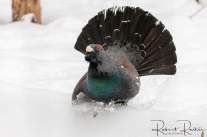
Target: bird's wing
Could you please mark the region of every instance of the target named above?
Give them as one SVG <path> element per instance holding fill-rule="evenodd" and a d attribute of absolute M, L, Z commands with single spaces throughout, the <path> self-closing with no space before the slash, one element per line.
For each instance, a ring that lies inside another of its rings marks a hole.
<path fill-rule="evenodd" d="M 82 93 L 86 92 L 83 90 L 85 90 L 84 85 L 85 87 L 85 83 L 87 76 L 87 72 L 79 81 L 76 86 L 75 88 L 72 96 L 72 100 L 76 100 L 77 99 L 77 95 L 79 95 L 82 91 Z"/>
<path fill-rule="evenodd" d="M 120 61 L 121 66 L 122 64 L 121 68 L 122 66 L 124 70 L 125 68 L 125 72 L 126 71 L 130 74 L 131 74 L 135 77 L 139 76 L 138 75 L 138 73 L 134 65 L 126 58 L 121 58 Z"/>

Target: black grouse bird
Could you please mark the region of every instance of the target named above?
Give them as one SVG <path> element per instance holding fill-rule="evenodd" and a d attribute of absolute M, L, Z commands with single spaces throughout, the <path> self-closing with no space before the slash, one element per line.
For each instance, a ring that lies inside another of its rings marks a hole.
<path fill-rule="evenodd" d="M 83 28 L 81 33 L 79 36 L 75 45 L 75 49 L 85 54 L 85 60 L 89 62 L 88 72 L 82 77 L 75 88 L 71 99 L 74 101 L 81 99 L 93 100 L 108 103 L 112 101 L 116 103 L 127 103 L 132 98 L 138 94 L 140 87 L 140 77 L 148 75 L 172 75 L 176 73 L 176 65 L 177 59 L 175 51 L 176 51 L 170 32 L 166 29 L 162 22 L 158 21 L 153 15 L 146 11 L 145 11 L 138 7 L 131 7 L 126 6 L 122 7 L 114 7 L 101 11 L 96 16 L 89 20 L 88 24 Z"/>

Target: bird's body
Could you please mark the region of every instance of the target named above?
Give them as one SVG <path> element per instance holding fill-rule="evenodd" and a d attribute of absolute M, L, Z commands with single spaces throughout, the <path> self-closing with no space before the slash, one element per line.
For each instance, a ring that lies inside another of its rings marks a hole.
<path fill-rule="evenodd" d="M 99 100 L 106 100 L 114 97 L 120 94 L 121 89 L 121 85 L 122 85 L 124 80 L 122 75 L 118 73 L 110 76 L 99 76 L 101 77 L 88 76 L 87 82 L 86 84 L 88 91 L 89 95 L 90 94 Z"/>
<path fill-rule="evenodd" d="M 83 85 L 85 94 L 92 99 L 103 102 L 108 103 L 111 101 L 121 101 L 125 102 L 136 95 L 139 91 L 140 83 L 139 77 L 137 72 L 133 65 L 129 62 L 127 57 L 123 51 L 122 50 L 115 52 L 112 51 L 115 49 L 107 49 L 109 50 L 105 50 L 99 51 L 98 58 L 101 58 L 101 63 L 90 63 L 88 70 L 88 73 L 84 76 Z M 79 89 L 76 90 L 80 91 Z"/>
<path fill-rule="evenodd" d="M 76 43 L 75 48 L 85 54 L 85 59 L 90 63 L 89 66 L 88 71 L 81 79 L 78 83 L 75 89 L 72 97 L 73 101 L 78 101 L 80 92 L 84 94 L 85 99 L 99 101 L 106 103 L 113 101 L 118 102 L 126 102 L 138 94 L 140 87 L 140 76 L 160 74 L 175 74 L 176 69 L 175 64 L 177 60 L 176 58 L 175 49 L 170 33 L 163 27 L 165 26 L 150 14 L 138 8 L 126 7 L 120 8 L 112 8 L 100 13 L 89 21 L 89 22 L 83 29 Z"/>

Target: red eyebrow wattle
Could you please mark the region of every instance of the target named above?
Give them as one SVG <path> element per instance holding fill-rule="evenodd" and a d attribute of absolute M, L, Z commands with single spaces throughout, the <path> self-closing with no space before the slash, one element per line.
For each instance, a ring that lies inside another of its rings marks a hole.
<path fill-rule="evenodd" d="M 98 45 L 97 43 L 95 47 L 97 51 L 99 51 L 103 49 L 103 46 L 99 44 Z"/>

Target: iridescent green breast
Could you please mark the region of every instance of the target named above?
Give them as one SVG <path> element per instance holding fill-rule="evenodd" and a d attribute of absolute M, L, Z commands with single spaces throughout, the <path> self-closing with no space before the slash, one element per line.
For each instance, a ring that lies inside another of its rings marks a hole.
<path fill-rule="evenodd" d="M 122 79 L 119 75 L 112 75 L 114 76 L 102 77 L 89 77 L 88 80 L 87 84 L 88 92 L 92 95 L 96 97 L 111 97 L 117 94 L 119 91 L 121 85 Z"/>

